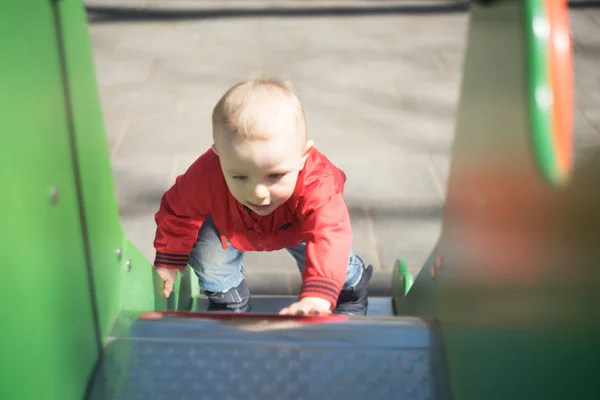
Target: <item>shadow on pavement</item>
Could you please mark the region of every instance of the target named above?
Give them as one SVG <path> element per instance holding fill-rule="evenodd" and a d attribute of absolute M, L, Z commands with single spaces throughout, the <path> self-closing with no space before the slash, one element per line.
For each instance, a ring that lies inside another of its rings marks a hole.
<path fill-rule="evenodd" d="M 418 204 L 375 204 L 371 201 L 354 199 L 347 199 L 347 205 L 350 216 L 354 219 L 362 219 L 366 217 L 366 213 L 369 213 L 370 217 L 379 220 L 419 220 L 424 221 L 441 220 L 443 213 L 443 201 L 425 201 Z M 153 220 L 154 214 L 158 209 L 163 192 L 151 189 L 145 191 L 141 190 L 129 196 L 119 204 L 119 213 L 121 219 L 146 217 L 150 220 Z"/>
<path fill-rule="evenodd" d="M 89 23 L 132 22 L 178 20 L 211 19 L 219 18 L 278 17 L 313 17 L 387 15 L 398 14 L 415 15 L 463 13 L 469 10 L 469 0 L 458 1 L 441 4 L 415 4 L 365 5 L 336 5 L 287 6 L 267 7 L 259 8 L 253 7 L 209 8 L 169 9 L 165 8 L 157 9 L 138 9 L 131 7 L 91 5 L 86 6 Z M 573 9 L 595 8 L 600 7 L 600 0 L 571 0 L 568 5 Z"/>
<path fill-rule="evenodd" d="M 572 9 L 576 9 L 595 8 L 600 8 L 600 0 L 570 0 L 569 3 L 569 7 Z"/>
<path fill-rule="evenodd" d="M 320 6 L 316 5 L 295 7 L 289 6 L 256 8 L 256 7 L 207 8 L 171 9 L 135 9 L 130 7 L 87 5 L 89 23 L 106 23 L 127 21 L 131 22 L 140 21 L 188 20 L 199 19 L 265 17 L 294 17 L 357 16 L 403 14 L 412 15 L 462 13 L 468 10 L 469 1 L 457 1 L 447 4 L 428 4 L 418 5 L 414 4 L 366 5 L 351 5 Z"/>

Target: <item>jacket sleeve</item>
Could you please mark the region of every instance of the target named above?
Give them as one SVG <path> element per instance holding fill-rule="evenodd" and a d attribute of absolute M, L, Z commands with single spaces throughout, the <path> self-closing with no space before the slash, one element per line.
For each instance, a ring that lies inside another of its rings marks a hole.
<path fill-rule="evenodd" d="M 154 243 L 156 254 L 154 265 L 172 269 L 184 269 L 188 263 L 189 255 L 197 238 L 199 229 L 210 212 L 210 182 L 208 177 L 210 172 L 205 168 L 207 163 L 203 160 L 201 156 L 185 173 L 177 177 L 176 181 L 172 187 L 163 194 L 159 209 L 155 216 L 155 221 L 157 225 Z"/>
<path fill-rule="evenodd" d="M 305 200 L 301 207 L 301 216 L 300 220 L 306 245 L 305 268 L 302 275 L 303 282 L 299 298 L 310 297 L 318 297 L 330 301 L 332 310 L 336 306 L 337 300 L 345 282 L 347 267 L 352 241 L 352 235 L 351 224 L 348 210 L 341 193 L 337 193 L 330 196 L 318 197 Z M 326 184 L 322 181 L 319 185 Z"/>

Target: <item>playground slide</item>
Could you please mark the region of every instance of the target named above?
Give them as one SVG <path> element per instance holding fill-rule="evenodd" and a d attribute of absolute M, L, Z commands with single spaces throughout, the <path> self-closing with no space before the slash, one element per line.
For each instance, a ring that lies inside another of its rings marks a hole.
<path fill-rule="evenodd" d="M 169 300 L 161 297 L 159 283 L 148 262 L 127 239 L 120 227 L 82 0 L 33 0 L 0 4 L 0 28 L 3 53 L 0 122 L 2 126 L 0 168 L 5 172 L 2 221 L 4 289 L 2 293 L 1 399 L 159 399 L 163 398 L 330 399 L 357 397 L 372 399 L 507 399 L 600 398 L 594 379 L 599 324 L 592 297 L 599 286 L 600 192 L 600 157 L 572 171 L 572 58 L 565 1 L 546 0 L 476 2 L 471 6 L 468 39 L 442 234 L 414 284 L 401 260 L 393 274 L 394 298 L 373 301 L 368 317 L 283 317 L 272 314 L 287 298 L 258 298 L 257 313 L 242 315 L 206 314 L 189 275 L 185 273 Z"/>

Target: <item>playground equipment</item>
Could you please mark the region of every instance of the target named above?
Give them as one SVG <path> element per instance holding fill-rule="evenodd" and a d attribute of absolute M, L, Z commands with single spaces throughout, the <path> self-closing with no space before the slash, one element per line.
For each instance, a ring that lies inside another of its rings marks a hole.
<path fill-rule="evenodd" d="M 26 2 L 4 2 L 0 7 L 3 88 L 2 92 L 0 166 L 3 173 L 2 221 L 3 287 L 0 399 L 147 399 L 176 398 L 315 399 L 357 397 L 372 399 L 598 399 L 600 391 L 594 381 L 599 327 L 595 299 L 599 287 L 600 233 L 600 156 L 572 171 L 572 64 L 565 2 L 556 0 L 499 0 L 473 3 L 442 233 L 433 253 L 414 282 L 401 261 L 393 275 L 394 316 L 284 318 L 266 314 L 230 315 L 192 313 L 202 307 L 186 274 L 168 300 L 160 296 L 160 284 L 149 263 L 128 240 L 120 227 L 83 6 L 80 0 L 37 0 Z"/>

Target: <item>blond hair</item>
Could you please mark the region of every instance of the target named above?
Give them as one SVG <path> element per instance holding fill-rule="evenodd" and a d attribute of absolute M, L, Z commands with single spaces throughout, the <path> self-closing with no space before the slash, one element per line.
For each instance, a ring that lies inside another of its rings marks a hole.
<path fill-rule="evenodd" d="M 281 81 L 273 79 L 254 79 L 238 83 L 232 87 L 223 95 L 214 108 L 212 113 L 213 137 L 215 141 L 227 133 L 235 135 L 238 139 L 261 140 L 268 140 L 272 134 L 269 128 L 275 119 L 281 118 L 283 123 L 290 123 L 289 119 L 294 117 L 296 127 L 304 136 L 306 142 L 306 130 L 305 113 L 294 87 L 289 81 Z"/>

